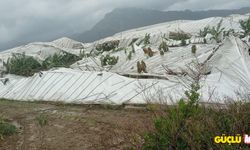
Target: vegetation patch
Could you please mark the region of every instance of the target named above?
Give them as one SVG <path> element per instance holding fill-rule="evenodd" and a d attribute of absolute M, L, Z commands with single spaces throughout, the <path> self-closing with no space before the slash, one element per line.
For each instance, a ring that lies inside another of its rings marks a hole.
<path fill-rule="evenodd" d="M 81 57 L 65 52 L 60 52 L 62 53 L 52 55 L 45 59 L 42 63 L 37 61 L 37 60 L 30 56 L 26 56 L 25 53 L 21 54 L 13 54 L 11 58 L 9 59 L 8 59 L 7 63 L 3 63 L 6 68 L 6 72 L 12 74 L 23 76 L 32 76 L 36 73 L 43 70 L 48 70 L 54 67 L 68 67 L 77 61 L 81 59 Z"/>
<path fill-rule="evenodd" d="M 141 63 L 139 60 L 137 63 L 137 72 L 140 73 L 144 73 L 142 72 L 147 73 L 147 69 L 145 68 L 147 68 L 146 64 L 142 59 Z"/>
<path fill-rule="evenodd" d="M 154 53 L 150 47 L 147 48 L 143 48 L 144 55 L 145 54 L 149 56 L 149 57 L 153 57 L 155 52 Z"/>
<path fill-rule="evenodd" d="M 226 28 L 222 28 L 222 24 L 223 20 L 220 20 L 220 21 L 217 25 L 216 27 L 212 27 L 209 31 L 209 32 L 212 36 L 211 40 L 212 39 L 214 39 L 217 43 L 221 42 L 221 40 L 219 36 L 222 34 L 225 29 Z"/>
<path fill-rule="evenodd" d="M 145 46 L 150 44 L 150 40 L 151 36 L 150 34 L 146 33 L 143 39 L 140 40 L 137 44 L 138 46 L 142 44 L 143 42 L 144 46 Z"/>
<path fill-rule="evenodd" d="M 144 45 L 146 45 L 150 44 L 150 38 L 151 38 L 150 34 L 145 34 L 144 41 Z"/>
<path fill-rule="evenodd" d="M 12 54 L 12 57 L 8 59 L 7 63 L 4 63 L 4 65 L 6 68 L 7 73 L 14 74 L 22 76 L 31 76 L 35 74 L 33 73 L 40 72 L 38 71 L 42 70 L 42 66 L 37 60 L 30 56 L 26 56 L 23 52 L 23 54 Z"/>
<path fill-rule="evenodd" d="M 108 54 L 104 56 L 101 56 L 100 61 L 101 59 L 101 65 L 104 66 L 110 65 L 114 65 L 118 63 L 119 57 L 117 56 L 118 57 L 112 56 L 111 56 Z"/>
<path fill-rule="evenodd" d="M 40 114 L 40 115 L 36 117 L 37 123 L 38 123 L 40 127 L 46 126 L 48 123 L 48 116 L 43 114 Z"/>
<path fill-rule="evenodd" d="M 111 41 L 108 41 L 101 44 L 99 44 L 96 46 L 96 50 L 98 51 L 102 51 L 102 52 L 106 51 L 110 51 L 118 47 L 120 42 L 119 40 L 115 40 Z"/>
<path fill-rule="evenodd" d="M 3 139 L 5 135 L 6 136 L 9 136 L 14 134 L 17 133 L 17 129 L 16 126 L 13 125 L 7 122 L 2 118 L 0 118 L 0 139 Z"/>
<path fill-rule="evenodd" d="M 230 29 L 226 31 L 223 31 L 223 36 L 226 37 L 227 35 L 227 37 L 234 34 L 235 32 L 235 30 L 234 29 Z"/>
<path fill-rule="evenodd" d="M 207 34 L 210 33 L 210 27 L 206 26 L 208 27 L 204 27 L 204 29 L 199 31 L 199 36 L 202 37 L 206 37 Z"/>
<path fill-rule="evenodd" d="M 128 46 L 132 46 L 139 38 L 133 38 L 131 42 L 130 42 Z"/>
<path fill-rule="evenodd" d="M 132 51 L 130 51 L 127 57 L 127 60 L 131 60 L 132 58 Z"/>
<path fill-rule="evenodd" d="M 196 45 L 192 45 L 191 50 L 192 54 L 196 54 L 197 49 Z"/>
<path fill-rule="evenodd" d="M 213 26 L 212 28 L 208 26 L 206 27 L 202 30 L 200 30 L 199 35 L 201 37 L 206 37 L 207 34 L 211 34 L 212 35 L 211 39 L 213 39 L 218 43 L 222 42 L 221 41 L 220 35 L 221 36 L 222 34 L 225 38 L 225 36 L 229 36 L 231 34 L 235 32 L 233 31 L 235 30 L 231 29 L 227 31 L 225 31 L 225 28 L 222 28 L 222 24 L 223 20 L 219 20 L 221 21 L 216 25 L 218 26 Z M 206 43 L 205 39 L 204 42 L 205 43 Z"/>
<path fill-rule="evenodd" d="M 181 44 L 179 45 L 184 46 L 188 45 L 187 44 L 186 40 L 185 39 L 181 39 Z"/>
<path fill-rule="evenodd" d="M 54 67 L 64 67 L 68 68 L 71 65 L 77 61 L 78 61 L 82 58 L 80 57 L 66 52 L 62 52 L 62 53 L 52 55 L 45 59 L 42 64 L 43 70 L 47 70 L 50 69 Z"/>
<path fill-rule="evenodd" d="M 164 51 L 160 50 L 160 55 L 163 56 L 164 56 Z"/>
<path fill-rule="evenodd" d="M 161 51 L 168 52 L 169 50 L 167 43 L 164 41 L 162 41 L 161 44 L 160 44 L 158 49 Z"/>
<path fill-rule="evenodd" d="M 243 135 L 249 131 L 250 119 L 250 103 L 246 101 L 247 102 L 232 102 L 223 107 L 220 105 L 203 106 L 199 104 L 199 99 L 200 95 L 198 91 L 201 87 L 197 84 L 193 84 L 190 90 L 185 92 L 187 99 L 181 99 L 176 106 L 165 106 L 165 109 L 153 110 L 155 115 L 154 121 L 154 131 L 148 132 L 144 137 L 145 141 L 143 145 L 143 149 L 149 150 L 150 149 L 233 149 L 249 149 L 248 145 L 244 143 Z M 215 143 L 215 136 L 223 137 L 222 135 L 235 137 L 237 135 L 242 137 L 241 143 L 229 143 L 226 141 L 219 144 Z"/>
<path fill-rule="evenodd" d="M 240 25 L 243 31 L 244 36 L 250 35 L 250 18 L 246 19 L 248 20 L 242 20 L 240 21 Z"/>
<path fill-rule="evenodd" d="M 190 39 L 192 37 L 188 34 L 183 32 L 170 32 L 169 34 L 169 38 L 173 40 L 177 40 L 177 41 Z"/>

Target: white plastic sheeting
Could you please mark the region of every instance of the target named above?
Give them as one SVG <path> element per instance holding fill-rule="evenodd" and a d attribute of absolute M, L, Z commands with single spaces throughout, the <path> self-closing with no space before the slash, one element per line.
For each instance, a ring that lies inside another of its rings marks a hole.
<path fill-rule="evenodd" d="M 96 104 L 111 104 L 134 103 L 140 104 L 149 102 L 159 102 L 163 98 L 168 101 L 168 103 L 174 102 L 184 96 L 183 94 L 185 89 L 183 85 L 187 81 L 187 77 L 183 76 L 167 76 L 169 80 L 147 79 L 134 79 L 121 76 L 115 73 L 107 72 L 84 71 L 61 68 L 62 69 L 47 71 L 28 78 L 17 78 L 9 77 L 9 82 L 5 85 L 0 83 L 0 97 L 8 99 L 32 101 L 40 100 L 45 101 L 60 101 L 73 103 Z M 223 98 L 228 97 L 233 99 L 237 98 L 236 92 L 239 90 L 249 92 L 250 77 L 249 73 L 250 69 L 249 65 L 250 57 L 248 53 L 248 46 L 239 39 L 234 37 L 230 37 L 225 40 L 224 43 L 207 62 L 207 66 L 211 68 L 211 73 L 203 78 L 201 84 L 202 101 L 207 102 L 209 101 L 220 100 L 219 102 L 223 103 Z M 185 63 L 183 63 L 183 68 L 185 67 Z"/>
<path fill-rule="evenodd" d="M 105 72 L 83 72 L 70 69 L 61 68 L 61 69 L 53 71 L 49 71 L 34 75 L 33 77 L 27 78 L 18 79 L 10 78 L 10 81 L 5 85 L 0 83 L 0 97 L 8 99 L 31 101 L 39 100 L 44 101 L 59 101 L 75 103 L 95 104 L 96 103 L 100 104 L 107 103 L 111 104 L 134 103 L 145 103 L 145 98 L 143 97 L 143 93 L 149 93 L 153 94 L 157 93 L 156 87 L 167 88 L 166 86 L 172 85 L 176 84 L 168 81 L 150 80 L 144 80 L 130 79 L 113 73 Z"/>

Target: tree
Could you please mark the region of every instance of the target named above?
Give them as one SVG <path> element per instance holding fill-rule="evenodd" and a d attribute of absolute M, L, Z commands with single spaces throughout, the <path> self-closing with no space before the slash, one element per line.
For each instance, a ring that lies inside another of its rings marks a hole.
<path fill-rule="evenodd" d="M 222 24 L 223 20 L 220 20 L 220 21 L 217 25 L 216 27 L 212 27 L 209 32 L 212 36 L 212 38 L 210 38 L 216 40 L 217 43 L 221 42 L 221 40 L 219 36 L 222 34 L 225 28 L 222 28 Z"/>
<path fill-rule="evenodd" d="M 250 16 L 248 19 L 244 21 L 245 20 L 241 20 L 240 23 L 240 25 L 242 29 L 244 32 L 243 31 L 244 36 L 250 35 Z"/>

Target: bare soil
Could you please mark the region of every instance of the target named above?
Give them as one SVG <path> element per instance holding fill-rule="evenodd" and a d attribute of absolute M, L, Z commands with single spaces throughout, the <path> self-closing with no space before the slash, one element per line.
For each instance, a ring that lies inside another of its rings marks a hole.
<path fill-rule="evenodd" d="M 19 128 L 17 134 L 7 137 L 0 141 L 0 149 L 3 150 L 79 150 L 118 149 L 140 149 L 143 142 L 143 137 L 147 131 L 151 130 L 152 126 L 151 122 L 152 114 L 144 109 L 133 109 L 115 108 L 108 106 L 104 107 L 89 105 L 69 105 L 45 103 L 21 102 L 0 100 L 0 116 L 8 119 Z M 48 124 L 44 126 L 40 126 L 36 118 L 42 114 L 47 116 Z"/>

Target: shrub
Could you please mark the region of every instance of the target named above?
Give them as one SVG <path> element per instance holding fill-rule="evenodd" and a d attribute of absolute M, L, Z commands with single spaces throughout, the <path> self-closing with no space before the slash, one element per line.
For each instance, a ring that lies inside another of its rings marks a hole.
<path fill-rule="evenodd" d="M 96 50 L 98 51 L 102 51 L 102 52 L 106 51 L 110 51 L 118 47 L 120 42 L 119 40 L 116 40 L 112 41 L 108 41 L 101 44 L 99 44 L 96 46 Z"/>
<path fill-rule="evenodd" d="M 160 52 L 162 50 L 165 52 L 167 52 L 169 49 L 166 42 L 164 41 L 163 40 L 161 44 L 160 44 L 159 48 Z"/>
<path fill-rule="evenodd" d="M 162 56 L 164 55 L 164 51 L 161 50 L 160 53 L 161 57 Z"/>
<path fill-rule="evenodd" d="M 164 33 L 162 37 L 161 35 L 162 40 L 165 39 L 166 40 L 170 40 L 166 37 L 168 36 Z"/>
<path fill-rule="evenodd" d="M 13 125 L 7 122 L 5 122 L 1 117 L 0 119 L 0 139 L 1 139 L 5 136 L 9 136 L 14 134 L 17 133 L 17 128 Z"/>
<path fill-rule="evenodd" d="M 248 19 L 244 21 L 245 20 L 241 20 L 240 23 L 240 25 L 242 29 L 244 32 L 243 31 L 244 36 L 250 35 L 250 18 L 248 18 Z"/>
<path fill-rule="evenodd" d="M 144 39 L 144 45 L 146 45 L 150 44 L 150 34 L 147 34 L 146 32 Z"/>
<path fill-rule="evenodd" d="M 127 57 L 128 60 L 131 60 L 132 58 L 132 51 L 130 51 Z"/>
<path fill-rule="evenodd" d="M 48 124 L 48 116 L 43 114 L 40 114 L 40 115 L 36 117 L 36 119 L 40 127 L 43 127 Z"/>
<path fill-rule="evenodd" d="M 150 47 L 146 48 L 143 48 L 144 54 L 147 54 L 149 57 L 153 57 L 154 55 L 154 53 Z"/>
<path fill-rule="evenodd" d="M 235 33 L 234 29 L 230 29 L 227 31 L 223 31 L 223 35 L 224 37 L 229 36 Z"/>
<path fill-rule="evenodd" d="M 143 43 L 146 47 L 146 45 L 150 44 L 150 34 L 148 34 L 146 33 L 143 39 L 140 40 L 137 44 L 137 46 L 141 45 Z"/>
<path fill-rule="evenodd" d="M 203 42 L 205 44 L 207 44 L 207 41 L 204 37 Z"/>
<path fill-rule="evenodd" d="M 181 42 L 181 46 L 186 46 L 187 44 L 185 39 L 182 39 Z"/>
<path fill-rule="evenodd" d="M 59 54 L 55 54 L 45 59 L 41 64 L 31 56 L 27 56 L 23 53 L 24 54 L 13 54 L 13 56 L 9 59 L 8 59 L 7 63 L 4 63 L 5 68 L 6 66 L 7 73 L 19 75 L 24 76 L 31 76 L 38 72 L 42 70 L 46 70 L 50 69 L 54 67 L 68 67 L 72 64 L 81 59 L 80 57 L 66 52 L 62 52 Z"/>
<path fill-rule="evenodd" d="M 139 61 L 137 63 L 137 72 L 140 73 L 142 72 L 141 65 Z"/>
<path fill-rule="evenodd" d="M 209 31 L 209 32 L 212 36 L 212 38 L 210 38 L 216 40 L 217 43 L 221 42 L 220 38 L 218 37 L 221 35 L 225 28 L 220 27 L 222 26 L 222 24 L 223 20 L 220 20 L 220 21 L 217 25 L 216 27 L 212 27 Z"/>
<path fill-rule="evenodd" d="M 155 119 L 154 124 L 156 131 L 155 133 L 150 133 L 145 136 L 145 140 L 144 149 L 184 149 L 188 147 L 188 143 L 182 135 L 185 134 L 185 127 L 184 129 L 187 120 L 198 112 L 198 108 L 199 94 L 197 91 L 200 89 L 199 85 L 192 85 L 192 89 L 190 91 L 186 91 L 185 93 L 188 98 L 187 102 L 185 102 L 182 98 L 179 102 L 177 107 L 172 109 L 168 110 L 168 116 L 158 117 Z M 188 135 L 185 136 L 189 136 L 189 133 Z"/>
<path fill-rule="evenodd" d="M 192 45 L 191 50 L 192 53 L 195 54 L 197 49 L 196 45 Z"/>
<path fill-rule="evenodd" d="M 138 46 L 141 45 L 144 40 L 145 39 L 141 39 L 136 45 Z"/>
<path fill-rule="evenodd" d="M 41 114 L 35 118 L 39 126 L 40 126 L 39 131 L 39 136 L 40 140 L 39 138 L 40 144 L 40 148 L 38 149 L 44 149 L 44 144 L 46 131 L 45 133 L 44 128 L 47 124 L 48 126 L 48 120 L 49 122 L 48 117 L 48 116 L 49 115 Z"/>
<path fill-rule="evenodd" d="M 110 65 L 114 65 L 118 63 L 119 57 L 117 56 L 118 57 L 112 56 L 111 57 L 108 53 L 106 56 L 103 56 L 100 58 L 101 62 L 102 67 L 103 66 Z"/>
<path fill-rule="evenodd" d="M 5 65 L 6 69 L 7 69 L 7 73 L 19 75 L 24 76 L 31 76 L 35 73 L 42 69 L 42 67 L 40 63 L 32 57 L 31 56 L 27 56 L 23 53 L 24 54 L 13 54 L 11 58 L 9 59 Z"/>
<path fill-rule="evenodd" d="M 137 69 L 138 73 L 143 73 L 141 72 L 147 73 L 146 67 L 147 69 L 146 63 L 142 60 L 140 63 L 138 60 L 137 65 Z"/>
<path fill-rule="evenodd" d="M 153 57 L 154 55 L 153 51 L 149 48 L 148 55 L 149 57 Z"/>
<path fill-rule="evenodd" d="M 130 42 L 128 46 L 132 46 L 139 38 L 133 38 L 131 42 Z"/>
<path fill-rule="evenodd" d="M 143 72 L 146 73 L 147 73 L 146 68 L 147 68 L 146 64 L 142 59 L 141 63 L 141 67 Z"/>
<path fill-rule="evenodd" d="M 84 58 L 88 56 L 87 55 L 84 50 L 81 50 L 79 56 L 80 58 Z"/>
<path fill-rule="evenodd" d="M 182 32 L 170 32 L 169 37 L 170 39 L 177 40 L 185 40 L 190 39 L 190 35 L 186 33 Z"/>
<path fill-rule="evenodd" d="M 135 53 L 135 48 L 133 44 L 132 47 L 132 52 Z"/>
<path fill-rule="evenodd" d="M 209 33 L 210 29 L 209 27 L 206 27 L 202 30 L 200 30 L 199 35 L 201 37 L 207 37 L 205 36 Z"/>
<path fill-rule="evenodd" d="M 177 106 L 169 106 L 164 112 L 158 113 L 163 115 L 157 115 L 154 122 L 155 131 L 147 133 L 144 138 L 145 142 L 144 141 L 143 149 L 249 149 L 248 145 L 244 144 L 242 139 L 242 143 L 238 144 L 218 144 L 214 143 L 214 137 L 223 135 L 221 134 L 230 135 L 234 135 L 238 134 L 242 135 L 249 131 L 250 117 L 250 103 L 238 102 L 228 103 L 224 109 L 219 105 L 214 107 L 210 106 L 200 106 L 199 103 L 200 94 L 197 92 L 200 88 L 199 84 L 193 84 L 190 90 L 186 91 L 185 93 L 187 100 L 182 99 L 178 102 Z"/>
<path fill-rule="evenodd" d="M 68 67 L 77 61 L 81 59 L 80 57 L 66 52 L 62 52 L 58 54 L 55 53 L 54 55 L 50 56 L 43 61 L 42 65 L 44 70 L 50 69 L 54 67 Z"/>

